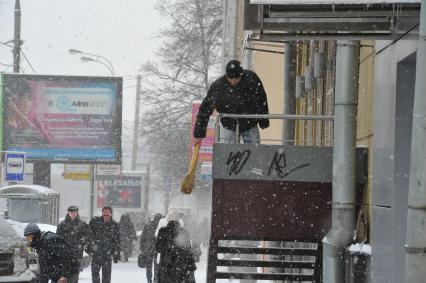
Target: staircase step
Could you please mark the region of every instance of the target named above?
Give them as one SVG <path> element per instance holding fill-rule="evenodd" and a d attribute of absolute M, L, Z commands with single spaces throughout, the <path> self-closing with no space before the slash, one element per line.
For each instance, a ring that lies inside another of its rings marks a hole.
<path fill-rule="evenodd" d="M 259 254 L 282 255 L 295 255 L 316 256 L 318 253 L 318 249 L 302 248 L 257 248 L 237 247 L 218 247 L 217 252 L 218 253 L 242 254 Z"/>
<path fill-rule="evenodd" d="M 314 281 L 314 275 L 309 275 L 289 273 L 250 273 L 242 272 L 238 273 L 230 272 L 216 272 L 216 279 L 243 279 L 266 280 L 283 280 L 306 281 Z"/>
<path fill-rule="evenodd" d="M 227 266 L 250 267 L 265 267 L 288 268 L 308 268 L 312 269 L 316 267 L 316 263 L 314 262 L 300 261 L 267 261 L 233 260 L 217 260 L 217 266 Z"/>

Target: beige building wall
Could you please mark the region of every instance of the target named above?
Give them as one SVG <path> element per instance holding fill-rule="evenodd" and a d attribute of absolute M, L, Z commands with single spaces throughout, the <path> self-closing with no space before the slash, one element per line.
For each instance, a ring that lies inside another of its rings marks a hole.
<path fill-rule="evenodd" d="M 252 62 L 253 69 L 262 81 L 267 94 L 269 113 L 274 114 L 283 114 L 283 78 L 284 54 L 269 53 L 258 51 L 253 51 Z M 281 120 L 270 120 L 270 127 L 261 131 L 262 143 L 281 144 L 282 136 L 282 126 L 283 124 Z M 269 47 L 267 48 L 259 46 L 252 46 L 255 48 L 269 49 L 271 50 L 282 51 L 283 47 Z"/>

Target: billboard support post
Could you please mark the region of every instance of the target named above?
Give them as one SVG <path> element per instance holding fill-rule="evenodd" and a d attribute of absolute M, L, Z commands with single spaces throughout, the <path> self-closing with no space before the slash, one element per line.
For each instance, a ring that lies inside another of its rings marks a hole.
<path fill-rule="evenodd" d="M 146 185 L 145 192 L 145 208 L 146 216 L 149 217 L 149 206 L 150 188 L 150 165 L 149 163 L 145 165 L 147 166 L 146 173 L 146 178 L 145 187 Z"/>
<path fill-rule="evenodd" d="M 33 165 L 34 167 L 34 184 L 44 186 L 50 188 L 51 178 L 51 166 L 50 162 L 38 160 L 39 161 L 34 161 Z"/>
<path fill-rule="evenodd" d="M 95 189 L 95 167 L 97 167 L 93 164 L 92 163 L 90 167 L 91 171 L 90 188 L 90 218 L 91 220 L 94 216 L 94 207 L 95 193 L 94 195 Z"/>

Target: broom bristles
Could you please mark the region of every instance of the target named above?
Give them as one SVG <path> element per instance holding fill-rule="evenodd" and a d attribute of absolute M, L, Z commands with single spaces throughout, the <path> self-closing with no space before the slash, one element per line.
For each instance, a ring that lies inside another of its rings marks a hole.
<path fill-rule="evenodd" d="M 190 165 L 188 172 L 184 178 L 181 184 L 181 192 L 185 194 L 188 194 L 192 193 L 193 188 L 194 184 L 196 167 L 198 159 L 199 152 L 201 144 L 202 143 L 199 143 L 195 145 Z"/>

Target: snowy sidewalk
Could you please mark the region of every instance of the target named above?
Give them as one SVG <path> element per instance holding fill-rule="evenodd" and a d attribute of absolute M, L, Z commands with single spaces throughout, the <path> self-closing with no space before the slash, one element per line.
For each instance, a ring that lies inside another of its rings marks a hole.
<path fill-rule="evenodd" d="M 135 257 L 129 259 L 129 262 L 125 263 L 120 262 L 116 264 L 112 263 L 112 270 L 111 283 L 146 283 L 146 270 L 138 267 Z M 203 253 L 200 260 L 197 264 L 197 269 L 195 273 L 196 279 L 196 283 L 205 283 L 206 281 L 207 252 L 207 249 L 203 249 Z M 87 283 L 92 282 L 91 277 L 91 269 L 89 265 L 80 275 L 79 278 L 79 283 Z"/>

